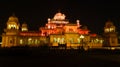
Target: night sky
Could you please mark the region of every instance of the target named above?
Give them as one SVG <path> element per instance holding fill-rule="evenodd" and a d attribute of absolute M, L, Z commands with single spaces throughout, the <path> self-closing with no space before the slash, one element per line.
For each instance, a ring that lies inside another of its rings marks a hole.
<path fill-rule="evenodd" d="M 28 25 L 29 30 L 34 30 L 38 31 L 39 29 L 39 27 L 44 26 L 47 21 L 48 18 L 52 18 L 56 12 L 57 13 L 60 9 L 61 12 L 65 14 L 67 19 L 69 19 L 70 23 L 76 23 L 76 21 L 78 18 L 81 22 L 79 23 L 84 26 L 85 25 L 87 26 L 89 30 L 93 33 L 103 33 L 103 28 L 105 23 L 109 18 L 112 22 L 113 21 L 114 24 L 117 28 L 118 33 L 120 30 L 120 6 L 119 2 L 113 1 L 109 1 L 87 0 L 89 1 L 83 0 L 50 0 L 43 0 L 37 1 L 30 1 L 26 2 L 26 0 L 22 1 L 14 1 L 10 0 L 10 1 L 5 0 L 3 1 L 1 0 L 0 3 L 0 34 L 2 34 L 4 28 L 6 28 L 6 23 L 10 15 L 11 16 L 14 12 L 19 19 L 20 24 L 23 24 L 21 23 L 26 22 Z"/>

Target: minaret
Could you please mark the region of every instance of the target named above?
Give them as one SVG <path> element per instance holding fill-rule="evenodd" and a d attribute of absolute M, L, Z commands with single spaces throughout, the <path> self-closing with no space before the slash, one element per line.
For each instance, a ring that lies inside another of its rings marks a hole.
<path fill-rule="evenodd" d="M 28 28 L 26 23 L 25 22 L 22 24 L 21 31 L 28 31 Z"/>
<path fill-rule="evenodd" d="M 0 46 L 5 47 L 17 46 L 17 36 L 19 32 L 19 27 L 20 25 L 18 19 L 15 15 L 14 13 L 13 15 L 8 18 L 7 24 L 7 28 L 4 29 L 5 34 L 4 32 L 2 35 L 2 45 Z"/>
<path fill-rule="evenodd" d="M 15 15 L 14 13 L 12 16 L 10 16 L 7 22 L 7 29 L 14 29 L 18 30 L 19 28 L 19 23 L 18 19 Z"/>
<path fill-rule="evenodd" d="M 76 20 L 78 28 L 82 25 L 80 25 L 80 20 Z"/>
<path fill-rule="evenodd" d="M 116 28 L 113 23 L 114 22 L 111 22 L 110 20 L 106 22 L 104 29 L 104 33 L 105 39 L 103 47 L 104 46 L 118 46 L 118 39 L 117 35 Z"/>

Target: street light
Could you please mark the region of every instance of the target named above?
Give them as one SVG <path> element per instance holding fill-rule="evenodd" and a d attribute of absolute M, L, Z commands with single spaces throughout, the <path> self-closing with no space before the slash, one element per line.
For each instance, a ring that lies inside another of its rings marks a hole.
<path fill-rule="evenodd" d="M 82 35 L 80 36 L 82 47 L 83 49 L 83 42 L 84 36 Z"/>

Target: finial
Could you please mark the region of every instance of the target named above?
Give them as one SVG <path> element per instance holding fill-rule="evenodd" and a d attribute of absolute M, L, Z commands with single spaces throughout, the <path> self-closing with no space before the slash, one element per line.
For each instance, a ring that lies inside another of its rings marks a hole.
<path fill-rule="evenodd" d="M 110 22 L 111 22 L 111 19 L 109 17 L 107 21 Z"/>
<path fill-rule="evenodd" d="M 12 16 L 15 16 L 15 13 L 13 11 Z"/>
<path fill-rule="evenodd" d="M 62 10 L 58 9 L 58 13 L 61 13 L 61 11 Z"/>
<path fill-rule="evenodd" d="M 81 22 L 79 21 L 81 20 L 76 20 L 77 23 Z"/>
<path fill-rule="evenodd" d="M 15 16 L 15 13 L 13 11 L 12 16 Z"/>
<path fill-rule="evenodd" d="M 76 20 L 78 28 L 79 27 L 82 26 L 80 24 L 80 20 Z"/>
<path fill-rule="evenodd" d="M 52 19 L 48 18 L 48 22 Z"/>
<path fill-rule="evenodd" d="M 24 24 L 26 24 L 25 20 L 23 23 Z"/>

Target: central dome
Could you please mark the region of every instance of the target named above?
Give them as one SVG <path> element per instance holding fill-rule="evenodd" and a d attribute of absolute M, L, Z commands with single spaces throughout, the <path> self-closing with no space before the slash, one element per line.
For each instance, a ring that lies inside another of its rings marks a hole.
<path fill-rule="evenodd" d="M 65 19 L 65 15 L 60 12 L 59 12 L 55 14 L 54 17 L 55 20 L 64 20 Z"/>

